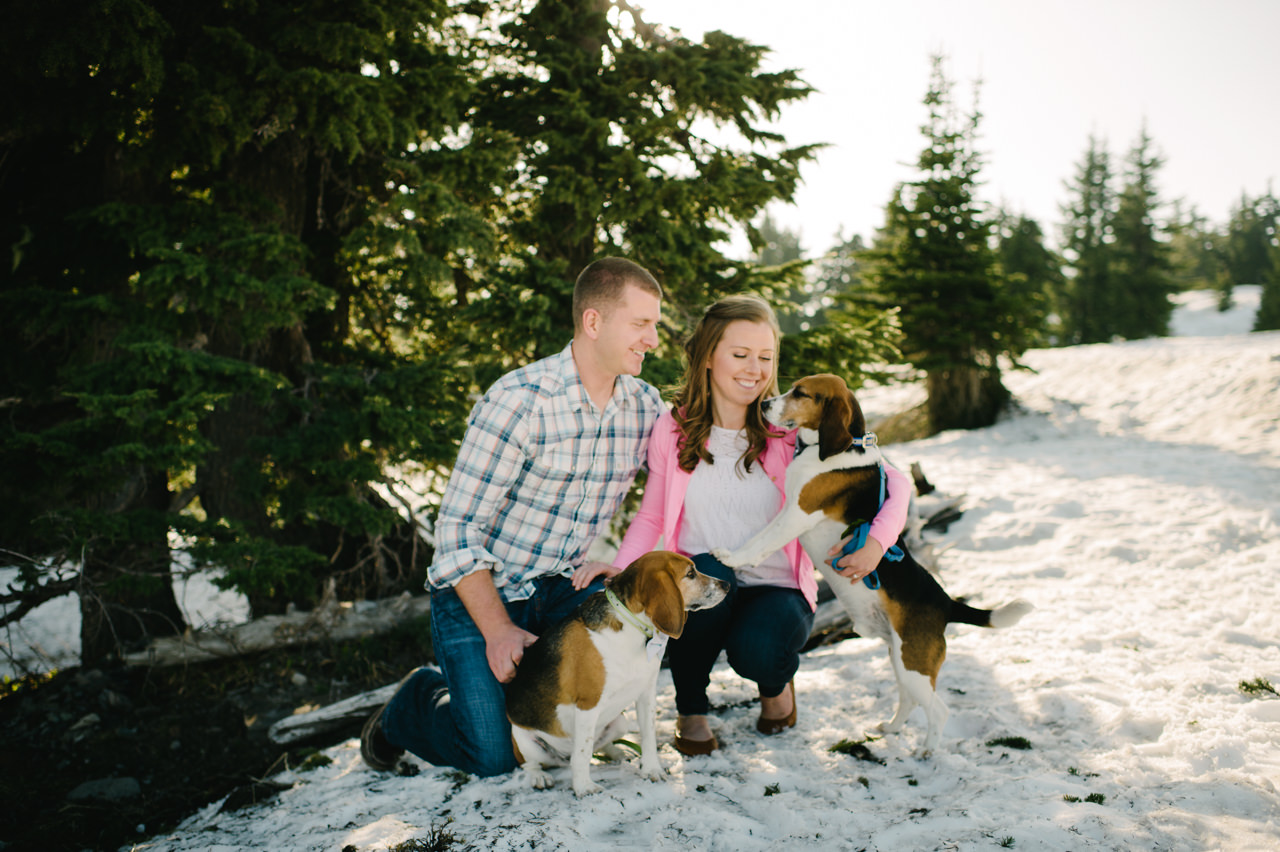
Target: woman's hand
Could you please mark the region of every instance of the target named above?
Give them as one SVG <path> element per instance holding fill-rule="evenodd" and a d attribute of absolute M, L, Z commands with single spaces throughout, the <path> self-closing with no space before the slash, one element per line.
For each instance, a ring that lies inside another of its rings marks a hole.
<path fill-rule="evenodd" d="M 884 547 L 873 537 L 867 536 L 864 546 L 852 553 L 842 555 L 846 546 L 850 543 L 852 536 L 846 536 L 828 552 L 829 559 L 839 557 L 832 566 L 842 576 L 854 583 L 860 581 L 876 569 L 884 555 Z"/>
<path fill-rule="evenodd" d="M 598 576 L 603 575 L 609 578 L 619 573 L 621 569 L 616 569 L 607 563 L 595 561 L 596 562 L 587 562 L 580 566 L 575 571 L 571 577 L 571 582 L 575 590 L 583 590 Z"/>

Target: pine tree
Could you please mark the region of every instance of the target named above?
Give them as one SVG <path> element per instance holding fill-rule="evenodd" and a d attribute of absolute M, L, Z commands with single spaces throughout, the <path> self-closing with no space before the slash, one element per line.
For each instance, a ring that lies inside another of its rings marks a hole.
<path fill-rule="evenodd" d="M 1022 215 L 1014 215 L 1001 211 L 996 220 L 995 231 L 998 238 L 997 256 L 1002 275 L 1011 295 L 1021 306 L 1018 311 L 1028 346 L 1042 346 L 1048 341 L 1047 324 L 1051 295 L 1062 288 L 1061 259 L 1045 245 L 1043 232 L 1036 221 Z"/>
<path fill-rule="evenodd" d="M 1280 201 L 1269 191 L 1255 200 L 1244 196 L 1239 206 L 1232 211 L 1226 242 L 1226 256 L 1227 276 L 1232 285 L 1251 283 L 1261 286 L 1261 300 L 1253 330 L 1258 331 L 1280 329 Z"/>
<path fill-rule="evenodd" d="M 198 563 L 216 563 L 261 614 L 316 600 L 330 579 L 341 592 L 394 590 L 421 583 L 414 557 L 430 550 L 371 487 L 386 460 L 410 449 L 420 428 L 404 412 L 430 410 L 448 393 L 420 379 L 421 363 L 402 362 L 367 315 L 374 303 L 408 299 L 421 280 L 403 267 L 368 290 L 361 287 L 376 239 L 406 219 L 396 187 L 431 173 L 429 159 L 471 98 L 463 62 L 436 39 L 443 3 L 369 1 L 340 8 L 325 3 L 183 4 L 164 2 L 87 6 L 84 15 L 67 17 L 57 7 L 5 4 L 8 108 L 1 119 L 7 147 L 0 228 L 23 244 L 3 285 L 5 396 L 13 403 L 0 435 L 4 471 L 4 545 L 31 556 L 20 599 L 24 605 L 51 591 L 73 554 L 86 663 L 142 638 L 183 629 L 169 580 L 173 540 Z M 413 260 L 423 255 L 402 238 L 396 244 Z"/>
<path fill-rule="evenodd" d="M 1111 334 L 1128 339 L 1167 335 L 1173 306 L 1169 298 L 1174 291 L 1166 231 L 1156 220 L 1160 203 L 1154 179 L 1164 160 L 1153 151 L 1153 142 L 1144 128 L 1128 155 L 1124 180 L 1113 222 L 1114 242 L 1110 248 L 1114 310 L 1109 312 Z"/>
<path fill-rule="evenodd" d="M 888 382 L 902 377 L 896 367 L 901 361 L 902 331 L 897 309 L 871 288 L 863 277 L 865 243 L 859 235 L 848 239 L 838 236 L 838 242 L 809 268 L 805 292 L 807 297 L 803 314 L 791 319 L 803 321 L 784 343 L 779 375 L 785 384 L 801 376 L 816 373 L 834 373 L 843 377 L 854 390 L 870 381 Z"/>
<path fill-rule="evenodd" d="M 1055 307 L 1059 320 L 1059 339 L 1064 344 L 1094 343 L 1110 341 L 1109 316 L 1114 310 L 1110 246 L 1114 239 L 1115 198 L 1111 186 L 1110 158 L 1105 146 L 1090 136 L 1088 150 L 1073 180 L 1066 185 L 1073 199 L 1061 208 L 1064 217 L 1062 246 L 1067 264 L 1066 278 L 1055 300 Z"/>
<path fill-rule="evenodd" d="M 761 266 L 770 267 L 783 265 L 803 258 L 805 254 L 799 232 L 780 226 L 766 210 L 758 229 L 763 244 L 754 252 L 754 262 Z"/>
<path fill-rule="evenodd" d="M 0 231 L 13 253 L 0 289 L 3 420 L 0 424 L 0 546 L 25 556 L 19 590 L 3 597 L 14 613 L 58 593 L 81 592 L 87 662 L 148 636 L 183 629 L 168 578 L 175 557 L 218 568 L 223 581 L 246 592 L 257 614 L 313 603 L 327 590 L 358 598 L 418 587 L 431 548 L 393 506 L 406 465 L 440 481 L 454 458 L 470 402 L 498 372 L 563 346 L 571 331 L 568 299 L 579 268 L 601 254 L 629 254 L 664 278 L 673 338 L 687 313 L 715 294 L 774 281 L 720 254 L 720 239 L 777 200 L 789 199 L 811 150 L 757 126 L 809 91 L 793 72 L 761 72 L 764 48 L 717 32 L 693 43 L 647 23 L 623 0 L 449 4 L 438 0 L 191 4 L 157 1 L 95 5 L 69 18 L 48 5 L 5 3 L 1 60 L 9 82 L 0 116 Z M 737 145 L 696 135 L 708 119 L 736 129 Z"/>
<path fill-rule="evenodd" d="M 517 364 L 559 349 L 572 333 L 569 299 L 577 272 L 598 255 L 625 254 L 653 271 L 665 287 L 664 324 L 676 343 L 704 305 L 723 293 L 750 288 L 768 295 L 795 282 L 794 274 L 759 275 L 751 262 L 728 259 L 721 250 L 733 228 L 754 221 L 771 201 L 789 199 L 799 182 L 799 166 L 813 156 L 814 145 L 791 146 L 764 125 L 811 91 L 793 71 L 763 72 L 760 66 L 767 49 L 719 31 L 694 43 L 645 18 L 634 5 L 613 0 L 547 0 L 518 16 L 505 15 L 499 4 L 489 6 L 482 34 L 490 62 L 470 114 L 476 138 L 506 140 L 516 151 L 502 208 L 504 262 L 476 270 L 487 298 L 470 300 L 459 313 L 468 327 L 481 332 L 474 345 L 481 384 Z M 679 375 L 678 345 L 646 363 L 646 378 L 661 387 Z M 496 349 L 489 341 L 487 330 L 498 324 L 508 331 Z M 711 125 L 721 125 L 714 139 L 703 134 Z"/>
<path fill-rule="evenodd" d="M 866 276 L 875 289 L 900 310 L 906 358 L 926 374 L 928 423 L 931 431 L 991 425 L 1008 398 L 997 359 L 1003 354 L 1020 355 L 1023 342 L 1010 296 L 999 277 L 992 245 L 992 228 L 975 196 L 982 161 L 974 145 L 981 116 L 976 112 L 962 120 L 951 105 L 951 84 L 945 77 L 942 57 L 934 57 L 929 90 L 924 101 L 929 111 L 929 122 L 921 128 L 927 142 L 918 159 L 919 178 L 899 186 L 886 211 L 886 223 L 867 259 L 872 261 Z"/>
<path fill-rule="evenodd" d="M 1225 235 L 1220 229 L 1216 228 L 1193 206 L 1184 211 L 1181 201 L 1175 201 L 1169 223 L 1171 272 L 1176 290 L 1216 289 L 1220 291 L 1219 306 L 1224 311 L 1231 305 L 1231 286 L 1225 271 L 1224 255 Z"/>
<path fill-rule="evenodd" d="M 1231 286 L 1262 283 L 1273 268 L 1272 250 L 1277 240 L 1277 226 L 1280 221 L 1280 202 L 1269 192 L 1253 199 L 1244 193 L 1238 204 L 1230 212 L 1224 248 L 1226 273 Z"/>

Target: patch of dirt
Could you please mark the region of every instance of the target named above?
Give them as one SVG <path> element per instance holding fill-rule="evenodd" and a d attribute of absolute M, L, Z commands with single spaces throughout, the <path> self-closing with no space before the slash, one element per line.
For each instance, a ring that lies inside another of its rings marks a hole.
<path fill-rule="evenodd" d="M 278 792 L 263 781 L 275 772 L 300 765 L 314 751 L 359 735 L 359 725 L 285 748 L 272 743 L 266 734 L 273 723 L 305 706 L 320 706 L 397 681 L 410 669 L 430 660 L 430 630 L 426 618 L 406 624 L 385 635 L 351 642 L 283 649 L 232 660 L 167 669 L 117 668 L 64 670 L 49 678 L 23 680 L 0 699 L 0 850 L 117 850 L 173 829 L 180 821 L 212 803 L 226 799 L 222 807 L 229 810 L 266 799 Z"/>

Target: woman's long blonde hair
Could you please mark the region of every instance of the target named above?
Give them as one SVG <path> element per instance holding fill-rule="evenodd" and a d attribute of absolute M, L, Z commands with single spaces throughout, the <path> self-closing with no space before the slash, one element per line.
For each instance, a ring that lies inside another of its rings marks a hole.
<path fill-rule="evenodd" d="M 778 395 L 777 369 L 781 332 L 775 313 L 766 301 L 755 295 L 741 294 L 722 298 L 708 307 L 685 344 L 686 366 L 681 384 L 677 386 L 673 401 L 673 412 L 682 434 L 678 455 L 679 467 L 690 473 L 701 459 L 711 464 L 713 460 L 706 448 L 713 423 L 708 361 L 723 337 L 726 327 L 735 320 L 768 324 L 773 331 L 775 344 L 774 368 L 767 391 L 749 405 L 746 416 L 746 434 L 749 447 L 741 459 L 747 471 L 764 451 L 767 437 L 777 434 L 764 419 L 760 409 L 760 398 Z"/>

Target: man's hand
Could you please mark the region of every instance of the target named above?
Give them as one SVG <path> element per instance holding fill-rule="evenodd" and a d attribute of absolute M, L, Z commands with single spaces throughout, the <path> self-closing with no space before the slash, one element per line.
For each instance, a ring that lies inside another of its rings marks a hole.
<path fill-rule="evenodd" d="M 619 571 L 607 563 L 595 561 L 585 563 L 575 570 L 571 578 L 571 582 L 574 589 L 579 590 L 585 589 L 597 576 L 603 575 L 607 577 L 615 576 Z"/>
<path fill-rule="evenodd" d="M 500 683 L 507 683 L 513 679 L 517 668 L 523 657 L 525 649 L 535 641 L 538 637 L 509 622 L 507 627 L 491 635 L 486 634 L 486 657 L 492 672 Z"/>
<path fill-rule="evenodd" d="M 853 553 L 842 556 L 833 565 L 837 572 L 854 583 L 858 582 L 875 570 L 884 555 L 884 549 L 874 537 L 867 536 L 864 546 Z M 840 556 L 844 548 L 850 541 L 853 536 L 846 536 L 828 552 L 828 559 Z"/>
<path fill-rule="evenodd" d="M 526 648 L 538 638 L 514 624 L 511 620 L 493 582 L 491 573 L 484 569 L 467 575 L 453 587 L 485 639 L 486 647 L 486 658 L 492 672 L 499 682 L 505 683 L 511 680 Z"/>

